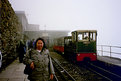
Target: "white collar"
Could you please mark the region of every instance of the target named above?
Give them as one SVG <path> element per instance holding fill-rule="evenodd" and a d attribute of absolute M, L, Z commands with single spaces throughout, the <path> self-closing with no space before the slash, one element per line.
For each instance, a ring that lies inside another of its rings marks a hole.
<path fill-rule="evenodd" d="M 42 51 L 40 50 L 36 50 L 40 53 Z"/>

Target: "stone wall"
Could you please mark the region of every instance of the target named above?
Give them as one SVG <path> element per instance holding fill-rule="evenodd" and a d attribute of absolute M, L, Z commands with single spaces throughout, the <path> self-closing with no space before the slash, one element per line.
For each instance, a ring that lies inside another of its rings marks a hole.
<path fill-rule="evenodd" d="M 17 46 L 19 40 L 21 39 L 22 35 L 21 31 L 19 31 L 22 27 L 21 23 L 18 21 L 18 18 L 15 13 L 12 7 L 11 6 L 11 5 L 8 0 L 0 0 L 1 1 L 0 4 L 0 49 L 2 53 L 3 59 L 2 67 L 5 67 L 6 66 L 16 58 L 17 56 L 16 50 Z"/>

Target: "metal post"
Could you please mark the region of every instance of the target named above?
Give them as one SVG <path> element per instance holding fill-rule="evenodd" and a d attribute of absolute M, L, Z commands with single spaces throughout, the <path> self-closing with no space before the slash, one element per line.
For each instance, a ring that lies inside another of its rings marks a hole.
<path fill-rule="evenodd" d="M 103 46 L 102 44 L 101 47 L 101 51 L 102 53 L 101 53 L 103 57 Z"/>
<path fill-rule="evenodd" d="M 111 45 L 110 47 L 110 59 L 111 57 Z"/>

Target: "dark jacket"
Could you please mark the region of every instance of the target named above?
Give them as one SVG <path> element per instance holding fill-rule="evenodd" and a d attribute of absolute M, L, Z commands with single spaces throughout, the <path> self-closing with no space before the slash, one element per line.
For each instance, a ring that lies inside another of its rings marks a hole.
<path fill-rule="evenodd" d="M 46 49 L 45 49 L 41 52 L 40 53 L 36 50 L 32 49 L 29 51 L 28 52 L 24 58 L 24 59 L 23 63 L 27 65 L 27 64 L 31 64 L 31 62 L 34 62 L 34 65 L 35 67 L 32 72 L 28 77 L 31 81 L 31 79 L 34 80 L 38 80 L 42 81 L 50 79 L 49 78 L 50 74 L 54 74 L 54 70 L 51 59 L 49 53 L 50 52 Z"/>

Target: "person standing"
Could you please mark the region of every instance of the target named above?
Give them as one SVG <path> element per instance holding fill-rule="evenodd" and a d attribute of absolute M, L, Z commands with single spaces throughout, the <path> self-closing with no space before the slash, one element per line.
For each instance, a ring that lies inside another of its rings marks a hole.
<path fill-rule="evenodd" d="M 49 81 L 50 79 L 52 80 L 54 76 L 54 70 L 53 66 L 49 53 L 49 51 L 46 47 L 44 40 L 42 38 L 38 38 L 35 42 L 35 49 L 31 49 L 27 52 L 25 57 L 24 58 L 23 63 L 27 65 L 29 64 L 31 69 L 32 69 L 32 73 L 28 75 L 28 79 L 31 81 Z"/>
<path fill-rule="evenodd" d="M 21 39 L 19 45 L 18 50 L 19 58 L 19 62 L 22 63 L 23 62 L 24 54 L 26 53 L 26 49 L 23 41 Z"/>

